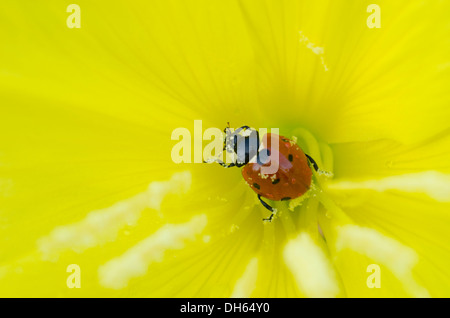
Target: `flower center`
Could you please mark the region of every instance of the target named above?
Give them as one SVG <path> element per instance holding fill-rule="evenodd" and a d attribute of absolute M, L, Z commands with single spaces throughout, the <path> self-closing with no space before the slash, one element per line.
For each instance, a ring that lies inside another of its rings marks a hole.
<path fill-rule="evenodd" d="M 297 128 L 292 131 L 292 137 L 302 149 L 305 153 L 312 157 L 317 163 L 319 167 L 318 175 L 323 175 L 327 177 L 333 177 L 333 154 L 331 149 L 328 144 L 315 138 L 309 131 L 303 128 Z"/>

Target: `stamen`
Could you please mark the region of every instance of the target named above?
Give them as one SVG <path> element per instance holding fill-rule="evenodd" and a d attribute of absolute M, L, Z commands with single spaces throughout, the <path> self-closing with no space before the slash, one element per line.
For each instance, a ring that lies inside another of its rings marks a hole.
<path fill-rule="evenodd" d="M 312 51 L 315 54 L 321 57 L 320 58 L 320 59 L 325 71 L 327 71 L 329 70 L 326 64 L 323 56 L 324 52 L 324 48 L 322 47 L 317 46 L 310 41 L 303 33 L 303 31 L 299 31 L 300 37 L 300 41 L 301 43 L 305 43 L 306 47 Z"/>
<path fill-rule="evenodd" d="M 333 178 L 334 176 L 334 174 L 332 172 L 323 170 L 319 168 L 317 172 L 319 176 L 323 176 L 327 178 Z"/>

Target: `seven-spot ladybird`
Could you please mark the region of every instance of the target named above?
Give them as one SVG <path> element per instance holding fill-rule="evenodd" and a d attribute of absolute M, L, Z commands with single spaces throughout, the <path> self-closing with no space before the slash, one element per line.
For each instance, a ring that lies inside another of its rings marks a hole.
<path fill-rule="evenodd" d="M 227 168 L 232 167 L 243 167 L 242 174 L 245 180 L 249 185 L 257 194 L 260 201 L 265 208 L 272 212 L 271 216 L 263 220 L 271 221 L 276 210 L 260 198 L 263 197 L 275 201 L 282 201 L 294 199 L 304 194 L 310 188 L 312 177 L 312 173 L 308 160 L 313 166 L 316 171 L 319 170 L 317 164 L 309 155 L 305 154 L 302 150 L 294 141 L 282 136 L 269 133 L 264 136 L 262 147 L 260 147 L 259 135 L 258 131 L 248 126 L 242 126 L 232 133 L 228 127 L 224 129 L 225 134 L 224 145 L 223 149 L 230 153 L 234 156 L 234 162 L 229 165 L 218 159 L 212 160 Z M 278 169 L 276 173 L 266 175 L 261 172 L 261 168 L 272 164 L 272 160 L 278 160 Z M 278 149 L 274 149 L 271 144 L 272 138 L 278 138 Z"/>

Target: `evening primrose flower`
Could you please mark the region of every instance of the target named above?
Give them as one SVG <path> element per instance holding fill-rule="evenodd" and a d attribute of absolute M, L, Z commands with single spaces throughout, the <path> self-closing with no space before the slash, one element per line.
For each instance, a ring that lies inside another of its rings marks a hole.
<path fill-rule="evenodd" d="M 81 28 L 68 28 L 66 7 L 59 1 L 4 2 L 0 20 L 2 40 L 0 75 L 1 86 L 0 127 L 0 296 L 43 297 L 450 297 L 450 231 L 450 177 L 450 108 L 450 26 L 447 16 L 450 4 L 442 1 L 376 1 L 381 11 L 381 28 L 367 27 L 369 1 L 153 1 L 149 2 L 79 1 Z M 320 165 L 310 190 L 298 200 L 271 202 L 279 211 L 271 223 L 261 221 L 271 213 L 262 207 L 238 170 L 203 164 L 175 164 L 171 159 L 171 131 L 182 126 L 193 131 L 193 120 L 202 120 L 203 127 L 224 128 L 228 120 L 234 127 L 279 128 L 280 134 L 293 140 Z"/>

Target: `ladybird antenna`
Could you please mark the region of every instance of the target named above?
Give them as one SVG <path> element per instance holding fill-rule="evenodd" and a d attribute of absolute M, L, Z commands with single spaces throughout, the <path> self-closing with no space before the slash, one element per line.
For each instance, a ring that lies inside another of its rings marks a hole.
<path fill-rule="evenodd" d="M 263 221 L 267 221 L 271 222 L 274 216 L 277 212 L 277 209 L 272 207 L 264 201 L 262 199 L 260 194 L 257 195 L 257 196 L 262 205 L 267 209 L 272 212 L 269 218 L 264 218 Z"/>

